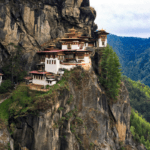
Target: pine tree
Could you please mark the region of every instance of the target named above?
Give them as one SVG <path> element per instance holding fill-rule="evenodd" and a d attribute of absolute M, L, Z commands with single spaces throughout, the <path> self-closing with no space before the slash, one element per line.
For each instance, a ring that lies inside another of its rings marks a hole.
<path fill-rule="evenodd" d="M 144 136 L 141 136 L 140 142 L 145 145 L 145 140 Z"/>
<path fill-rule="evenodd" d="M 102 87 L 103 85 L 105 89 L 107 94 L 110 98 L 116 99 L 116 95 L 117 97 L 119 93 L 119 89 L 121 80 L 121 74 L 120 70 L 122 69 L 119 69 L 121 65 L 120 65 L 118 56 L 116 54 L 110 46 L 107 46 L 103 52 L 102 55 L 102 60 L 99 66 L 100 66 L 100 70 L 101 70 L 99 79 L 101 84 L 102 84 Z"/>

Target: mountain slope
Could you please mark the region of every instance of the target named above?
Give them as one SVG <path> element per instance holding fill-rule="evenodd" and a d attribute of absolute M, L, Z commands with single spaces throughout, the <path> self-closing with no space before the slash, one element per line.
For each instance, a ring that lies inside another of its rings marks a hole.
<path fill-rule="evenodd" d="M 114 50 L 118 56 L 121 64 L 122 66 L 122 71 L 124 72 L 123 74 L 135 81 L 139 80 L 143 83 L 149 86 L 150 86 L 150 64 L 149 60 L 150 56 L 150 38 L 147 39 L 130 37 L 121 37 L 114 35 L 110 34 L 109 36 L 108 34 L 108 44 L 113 47 Z"/>
<path fill-rule="evenodd" d="M 150 121 L 150 108 L 149 110 L 150 106 L 150 88 L 144 84 L 142 84 L 139 82 L 134 81 L 129 78 L 125 77 L 127 76 L 122 76 L 122 80 L 125 84 L 125 85 L 129 92 L 129 95 L 131 107 L 138 111 L 149 123 Z"/>

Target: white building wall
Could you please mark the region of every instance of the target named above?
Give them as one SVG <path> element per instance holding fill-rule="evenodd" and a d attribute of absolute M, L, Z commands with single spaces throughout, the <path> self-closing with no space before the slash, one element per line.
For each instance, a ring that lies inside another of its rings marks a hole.
<path fill-rule="evenodd" d="M 69 70 L 76 67 L 76 65 L 65 65 L 61 64 L 60 67 L 61 68 L 63 68 Z"/>
<path fill-rule="evenodd" d="M 98 47 L 107 47 L 107 37 L 105 40 L 104 45 L 102 45 L 102 41 L 100 37 L 98 40 L 98 45 L 99 43 Z"/>
<path fill-rule="evenodd" d="M 89 57 L 84 57 L 84 61 L 85 63 L 89 63 L 90 61 Z"/>
<path fill-rule="evenodd" d="M 54 81 L 51 81 L 51 83 L 49 83 L 47 81 L 47 85 L 52 86 L 56 84 L 56 83 L 55 79 Z"/>
<path fill-rule="evenodd" d="M 51 72 L 57 74 L 58 71 L 60 67 L 60 60 L 57 59 L 59 58 L 46 58 L 45 61 L 45 71 L 47 72 Z M 47 59 L 49 63 L 49 60 L 51 60 L 51 64 L 48 63 L 47 65 Z M 56 62 L 56 64 L 54 64 L 54 59 Z M 52 61 L 53 59 L 53 63 L 52 65 Z"/>
<path fill-rule="evenodd" d="M 78 56 L 76 56 L 77 63 L 78 61 L 79 60 L 83 60 L 84 62 L 84 59 L 79 59 Z"/>
<path fill-rule="evenodd" d="M 82 51 L 83 50 L 87 47 L 85 45 L 84 44 Z"/>
<path fill-rule="evenodd" d="M 41 79 L 43 80 L 33 78 L 32 83 L 34 84 L 43 85 L 47 85 L 48 84 L 46 80 L 46 77 L 43 78 L 45 79 Z"/>
<path fill-rule="evenodd" d="M 79 46 L 77 45 L 71 45 L 71 49 L 79 49 Z"/>
<path fill-rule="evenodd" d="M 67 50 L 67 45 L 62 45 L 62 50 Z"/>
<path fill-rule="evenodd" d="M 0 76 L 0 86 L 2 82 L 2 76 Z"/>

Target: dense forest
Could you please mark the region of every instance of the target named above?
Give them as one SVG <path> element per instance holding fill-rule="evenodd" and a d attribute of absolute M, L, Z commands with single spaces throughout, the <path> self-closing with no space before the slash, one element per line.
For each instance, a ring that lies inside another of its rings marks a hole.
<path fill-rule="evenodd" d="M 149 150 L 150 150 L 150 123 L 149 123 L 141 116 L 140 115 L 138 112 L 133 109 L 131 110 L 130 123 L 130 130 L 133 136 L 133 138 L 136 142 L 140 142 L 141 143 Z"/>
<path fill-rule="evenodd" d="M 129 92 L 129 95 L 131 107 L 138 111 L 149 123 L 150 121 L 150 108 L 149 110 L 150 106 L 150 88 L 146 85 L 142 83 L 134 81 L 129 78 L 125 77 L 127 76 L 122 76 L 122 80 L 125 84 L 125 85 L 127 88 Z"/>
<path fill-rule="evenodd" d="M 108 34 L 108 44 L 111 46 L 118 56 L 122 67 L 123 74 L 135 81 L 141 80 L 140 81 L 143 83 L 149 86 L 150 86 L 150 63 L 148 58 L 150 58 L 150 38 L 145 38 L 127 37 L 122 37 L 110 34 L 109 36 Z"/>

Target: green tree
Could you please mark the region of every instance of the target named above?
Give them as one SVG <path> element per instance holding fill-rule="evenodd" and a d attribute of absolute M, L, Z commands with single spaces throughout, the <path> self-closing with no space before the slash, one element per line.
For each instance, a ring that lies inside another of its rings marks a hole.
<path fill-rule="evenodd" d="M 12 81 L 12 85 L 13 84 L 15 80 L 15 82 L 22 81 L 24 76 L 26 75 L 26 70 L 25 72 L 23 66 L 25 65 L 25 61 L 24 63 L 22 56 L 23 55 L 22 51 L 22 48 L 19 46 L 17 46 L 12 43 L 8 44 L 11 45 L 16 49 L 14 50 L 12 50 L 10 54 L 10 56 L 8 60 L 2 68 L 2 70 L 5 76 L 5 79 L 8 79 Z"/>
<path fill-rule="evenodd" d="M 145 140 L 144 136 L 141 136 L 140 142 L 145 145 Z"/>
<path fill-rule="evenodd" d="M 6 80 L 3 82 L 2 83 L 0 87 L 0 94 L 5 93 L 9 90 L 8 89 L 12 88 L 12 85 L 10 80 Z"/>
<path fill-rule="evenodd" d="M 99 64 L 101 72 L 100 73 L 99 80 L 102 85 L 105 89 L 107 94 L 110 98 L 116 99 L 116 95 L 117 97 L 119 93 L 119 89 L 121 81 L 121 69 L 119 69 L 121 66 L 119 62 L 119 58 L 118 57 L 111 47 L 109 46 L 107 46 L 102 53 L 102 59 L 100 64 Z"/>
<path fill-rule="evenodd" d="M 131 125 L 130 130 L 133 136 L 135 136 L 135 128 L 136 127 L 132 126 Z"/>

